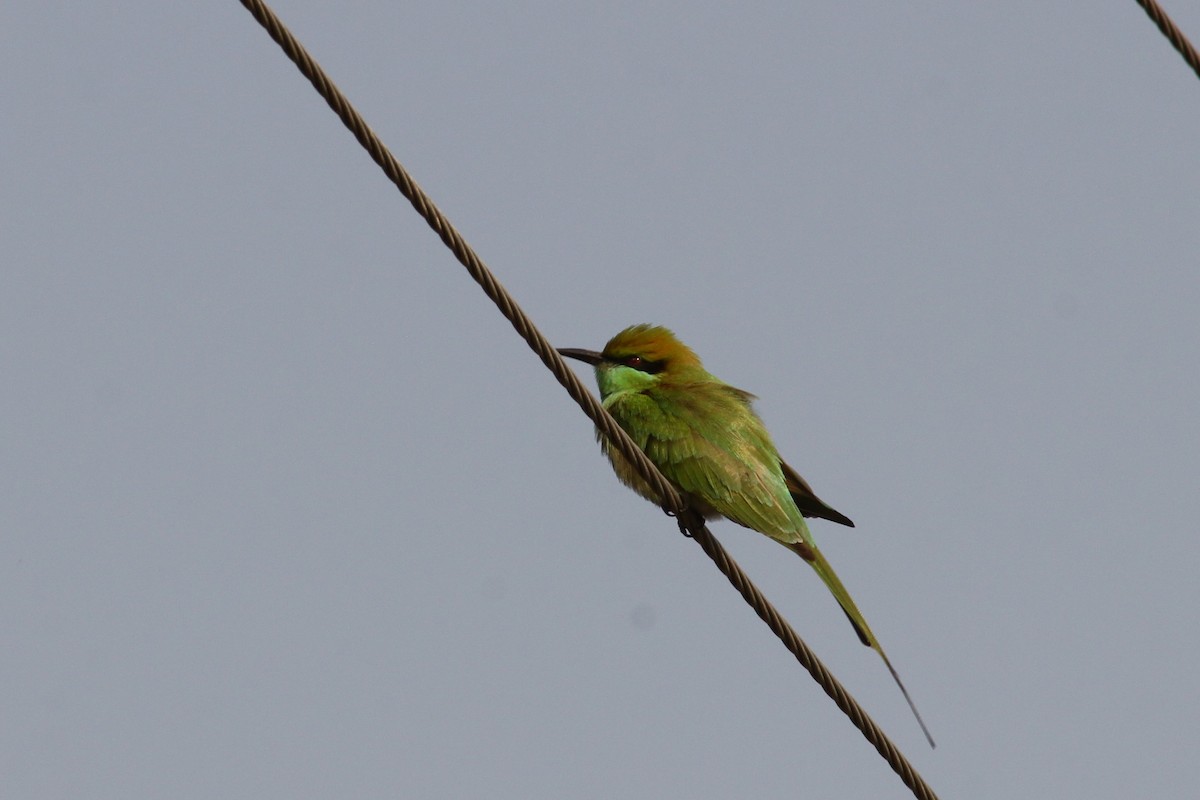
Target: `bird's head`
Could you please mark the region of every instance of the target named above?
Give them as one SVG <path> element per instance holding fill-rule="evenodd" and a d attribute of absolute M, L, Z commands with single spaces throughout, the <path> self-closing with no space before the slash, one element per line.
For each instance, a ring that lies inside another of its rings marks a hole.
<path fill-rule="evenodd" d="M 598 384 L 603 398 L 618 391 L 641 391 L 657 384 L 662 380 L 680 376 L 691 370 L 703 370 L 702 364 L 694 352 L 679 340 L 665 327 L 640 324 L 625 329 L 609 340 L 601 352 L 572 348 L 558 349 L 561 355 L 583 361 L 595 367 Z"/>

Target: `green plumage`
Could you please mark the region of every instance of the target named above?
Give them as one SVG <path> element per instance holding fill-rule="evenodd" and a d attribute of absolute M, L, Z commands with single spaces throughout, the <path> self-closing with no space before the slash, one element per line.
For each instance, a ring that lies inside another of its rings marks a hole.
<path fill-rule="evenodd" d="M 802 541 L 811 545 L 811 536 L 801 514 L 791 500 L 779 464 L 780 459 L 761 421 L 749 407 L 750 395 L 694 369 L 687 374 L 660 378 L 654 385 L 639 390 L 616 388 L 626 367 L 601 370 L 602 403 L 658 468 L 686 495 L 689 502 L 710 518 L 718 514 L 788 544 Z M 602 439 L 602 444 L 620 479 L 653 502 L 660 501 L 615 449 Z"/>
<path fill-rule="evenodd" d="M 566 348 L 559 353 L 593 364 L 604 406 L 669 481 L 677 487 L 688 505 L 709 519 L 721 516 L 771 537 L 803 557 L 822 579 L 850 620 L 862 642 L 879 652 L 932 745 L 933 741 L 896 672 L 856 604 L 815 543 L 804 517 L 821 517 L 853 527 L 851 520 L 822 502 L 803 479 L 782 460 L 763 423 L 750 405 L 754 395 L 729 385 L 707 372 L 696 355 L 666 328 L 638 324 L 612 338 L 601 353 Z M 661 499 L 620 453 L 598 434 L 602 446 L 620 480 L 651 502 L 661 505 Z"/>

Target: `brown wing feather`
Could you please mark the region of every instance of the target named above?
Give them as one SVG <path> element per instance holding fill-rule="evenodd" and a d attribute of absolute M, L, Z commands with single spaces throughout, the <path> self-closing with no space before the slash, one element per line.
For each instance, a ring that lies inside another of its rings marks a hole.
<path fill-rule="evenodd" d="M 814 518 L 822 518 L 851 527 L 855 527 L 853 521 L 820 500 L 802 477 L 785 462 L 780 461 L 780 465 L 789 491 L 797 507 L 805 517 Z"/>

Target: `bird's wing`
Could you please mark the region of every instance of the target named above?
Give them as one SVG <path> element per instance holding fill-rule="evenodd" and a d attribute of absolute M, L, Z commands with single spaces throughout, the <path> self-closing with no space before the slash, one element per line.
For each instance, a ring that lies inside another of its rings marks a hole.
<path fill-rule="evenodd" d="M 789 495 L 785 480 L 777 465 L 778 457 L 757 417 L 745 416 L 711 429 L 705 423 L 677 436 L 652 437 L 647 443 L 646 452 L 651 459 L 680 489 L 703 502 L 714 511 L 739 524 L 764 533 L 785 543 L 808 540 L 808 532 Z"/>
<path fill-rule="evenodd" d="M 789 491 L 793 500 L 803 515 L 810 518 L 822 518 L 854 528 L 854 522 L 828 505 L 818 498 L 804 479 L 784 461 L 780 460 L 780 466 Z"/>

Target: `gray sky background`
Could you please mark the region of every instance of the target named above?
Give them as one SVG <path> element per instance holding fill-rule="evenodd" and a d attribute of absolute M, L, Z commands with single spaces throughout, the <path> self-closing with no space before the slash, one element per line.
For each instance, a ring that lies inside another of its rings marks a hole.
<path fill-rule="evenodd" d="M 674 524 L 616 482 L 592 438 L 591 426 L 240 4 L 141 3 L 114 6 L 7 3 L 0 13 L 3 268 L 0 272 L 0 717 L 0 795 L 10 798 L 504 797 L 906 797 L 904 786 Z M 940 744 L 930 752 L 879 659 L 859 643 L 814 573 L 766 538 L 724 522 L 713 530 L 943 797 L 1186 797 L 1199 793 L 1199 518 L 1200 83 L 1134 3 L 609 4 L 277 3 L 276 9 L 556 344 L 595 347 L 635 321 L 668 324 L 725 380 L 753 392 L 783 454 L 857 529 L 817 523 L 813 530 L 892 656 Z M 1169 10 L 1196 41 L 1200 7 L 1176 1 Z"/>

